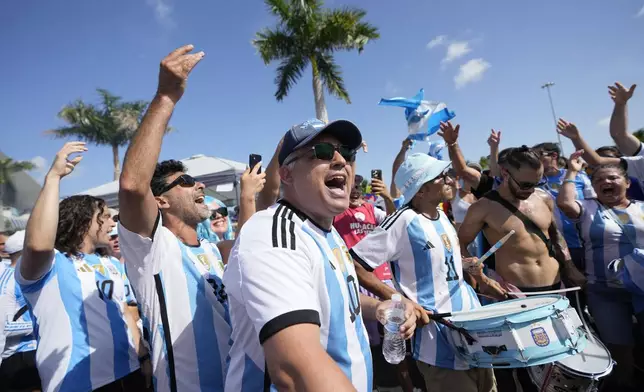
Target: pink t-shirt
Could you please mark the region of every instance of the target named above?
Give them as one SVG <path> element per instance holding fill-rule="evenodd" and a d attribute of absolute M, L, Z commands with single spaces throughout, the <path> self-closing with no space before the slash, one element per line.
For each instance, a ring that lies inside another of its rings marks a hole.
<path fill-rule="evenodd" d="M 333 226 L 343 239 L 349 249 L 351 248 L 379 225 L 386 216 L 385 212 L 376 208 L 371 204 L 364 202 L 361 206 L 353 208 L 349 208 L 334 218 Z M 374 273 L 380 280 L 385 281 L 392 279 L 391 271 L 389 267 L 389 263 L 385 263 L 374 270 Z"/>

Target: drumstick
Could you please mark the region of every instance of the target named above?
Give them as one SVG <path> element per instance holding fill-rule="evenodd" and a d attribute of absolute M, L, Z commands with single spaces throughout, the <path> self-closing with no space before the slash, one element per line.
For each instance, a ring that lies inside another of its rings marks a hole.
<path fill-rule="evenodd" d="M 508 294 L 515 295 L 524 295 L 528 296 L 531 295 L 539 295 L 554 294 L 568 292 L 581 290 L 581 287 L 575 287 L 573 288 L 561 289 L 548 291 L 532 292 L 507 292 Z"/>
<path fill-rule="evenodd" d="M 512 230 L 502 238 L 489 249 L 478 261 L 475 265 L 477 267 L 488 258 L 497 251 L 500 247 L 504 245 L 507 240 L 514 234 L 515 234 L 515 230 Z"/>

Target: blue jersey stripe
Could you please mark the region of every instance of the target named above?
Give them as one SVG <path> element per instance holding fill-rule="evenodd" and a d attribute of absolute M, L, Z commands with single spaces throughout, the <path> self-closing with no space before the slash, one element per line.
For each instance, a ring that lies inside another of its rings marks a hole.
<path fill-rule="evenodd" d="M 244 368 L 242 377 L 241 382 L 241 392 L 256 392 L 264 390 L 264 370 L 257 367 L 252 359 L 248 355 L 244 354 Z"/>
<path fill-rule="evenodd" d="M 432 265 L 428 256 L 429 249 L 425 250 L 424 247 L 427 241 L 425 233 L 417 216 L 411 221 L 407 227 L 408 236 L 411 247 L 414 260 L 414 265 L 416 281 L 417 295 L 417 302 L 423 307 L 428 310 L 435 310 L 434 284 L 433 281 L 434 275 Z"/>
<path fill-rule="evenodd" d="M 74 263 L 67 259 L 64 255 L 57 253 L 55 263 L 49 273 L 52 277 L 55 269 L 57 274 L 60 297 L 68 313 L 72 331 L 72 348 L 67 370 L 66 375 L 63 380 L 60 387 L 60 391 L 71 390 L 92 390 L 90 363 L 89 337 L 87 320 L 85 311 L 82 300 L 83 296 L 81 287 L 81 283 L 75 269 Z M 64 284 L 60 281 L 64 279 Z"/>
<path fill-rule="evenodd" d="M 592 260 L 586 260 L 587 264 L 589 264 L 593 271 L 593 274 L 599 281 L 604 282 L 606 278 L 604 259 L 604 238 L 605 224 L 604 220 L 600 214 L 596 213 L 592 217 L 593 222 L 590 226 L 590 231 L 589 236 L 591 240 L 591 244 L 589 244 L 592 248 Z"/>
<path fill-rule="evenodd" d="M 360 343 L 361 351 L 366 363 L 372 363 L 372 358 L 370 345 L 366 334 L 364 333 L 365 329 L 362 317 L 358 316 L 353 324 Z M 336 240 L 331 233 L 326 236 L 332 249 L 341 249 L 341 245 Z M 358 297 L 356 301 L 358 308 L 360 303 L 358 291 L 358 282 L 356 281 L 351 282 L 355 287 L 347 287 L 349 295 L 354 292 Z M 373 386 L 373 368 L 368 366 L 367 369 L 367 386 Z M 342 269 L 343 276 L 349 285 L 349 275 L 347 269 Z"/>
<path fill-rule="evenodd" d="M 216 331 L 213 322 L 214 317 L 212 304 L 208 301 L 205 290 L 213 290 L 211 286 L 206 287 L 206 282 L 195 266 L 187 252 L 196 252 L 203 253 L 202 248 L 187 249 L 186 245 L 180 244 L 182 253 L 184 273 L 186 277 L 186 288 L 188 292 L 189 304 L 193 318 L 191 323 L 196 347 L 199 381 L 202 390 L 207 390 L 217 385 L 222 387 L 224 383 L 218 342 L 216 336 Z M 218 282 L 219 287 L 222 282 Z"/>

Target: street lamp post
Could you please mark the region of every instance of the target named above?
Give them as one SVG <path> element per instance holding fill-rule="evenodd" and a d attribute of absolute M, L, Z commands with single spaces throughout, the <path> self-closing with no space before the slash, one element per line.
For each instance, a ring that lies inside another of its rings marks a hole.
<path fill-rule="evenodd" d="M 550 88 L 556 84 L 553 82 L 548 82 L 541 86 L 542 89 L 546 89 L 547 91 L 548 96 L 551 108 L 555 129 L 556 135 L 557 133 L 558 142 L 561 152 L 561 153 L 564 157 L 565 155 L 559 132 L 557 130 L 557 118 L 552 100 Z"/>

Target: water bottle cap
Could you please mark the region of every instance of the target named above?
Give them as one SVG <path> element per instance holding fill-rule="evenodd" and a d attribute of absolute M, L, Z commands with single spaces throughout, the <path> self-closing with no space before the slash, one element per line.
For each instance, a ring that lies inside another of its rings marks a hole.
<path fill-rule="evenodd" d="M 392 295 L 391 300 L 394 302 L 402 302 L 402 297 L 401 295 L 397 293 Z"/>

